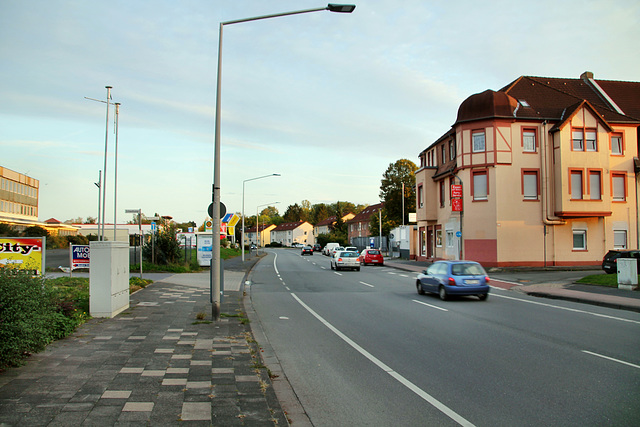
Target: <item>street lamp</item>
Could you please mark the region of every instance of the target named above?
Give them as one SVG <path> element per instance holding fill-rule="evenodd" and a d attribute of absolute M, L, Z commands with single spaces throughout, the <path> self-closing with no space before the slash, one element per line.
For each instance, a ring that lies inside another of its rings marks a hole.
<path fill-rule="evenodd" d="M 244 209 L 245 183 L 247 182 L 274 176 L 282 176 L 279 174 L 274 173 L 272 174 L 258 177 L 249 179 L 243 181 L 242 202 L 242 217 L 241 242 L 242 250 L 241 248 L 242 257 L 242 261 L 245 262 L 244 245 L 244 241 L 245 243 L 244 236 L 245 234 L 244 231 L 245 230 Z"/>
<path fill-rule="evenodd" d="M 256 207 L 256 238 L 257 242 L 256 253 L 258 253 L 259 248 L 262 244 L 263 247 L 263 239 L 260 239 L 259 226 L 259 208 L 262 207 L 268 206 L 280 203 L 279 201 L 275 201 L 277 202 L 273 202 L 266 204 L 260 205 Z"/>
<path fill-rule="evenodd" d="M 346 13 L 351 13 L 355 9 L 355 5 L 329 4 L 326 7 L 281 13 L 223 22 L 219 23 L 219 40 L 218 53 L 216 107 L 215 124 L 214 151 L 214 172 L 212 188 L 212 202 L 213 206 L 212 213 L 212 225 L 213 231 L 212 254 L 210 274 L 210 287 L 212 307 L 212 318 L 217 321 L 220 316 L 220 275 L 221 271 L 220 254 L 220 240 L 218 235 L 220 228 L 220 133 L 221 111 L 221 76 L 223 29 L 224 25 L 228 25 L 272 18 L 327 10 L 331 12 Z"/>

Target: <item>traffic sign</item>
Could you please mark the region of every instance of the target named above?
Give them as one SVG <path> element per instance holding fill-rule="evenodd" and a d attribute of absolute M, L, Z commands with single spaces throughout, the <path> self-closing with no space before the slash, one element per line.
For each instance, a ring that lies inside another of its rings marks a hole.
<path fill-rule="evenodd" d="M 151 222 L 151 230 L 154 234 L 156 231 L 156 224 L 155 222 Z"/>
<path fill-rule="evenodd" d="M 226 207 L 221 201 L 220 204 L 220 216 L 221 218 L 225 216 L 226 214 Z M 213 217 L 213 203 L 212 203 L 208 206 L 208 210 L 207 211 L 210 217 Z"/>

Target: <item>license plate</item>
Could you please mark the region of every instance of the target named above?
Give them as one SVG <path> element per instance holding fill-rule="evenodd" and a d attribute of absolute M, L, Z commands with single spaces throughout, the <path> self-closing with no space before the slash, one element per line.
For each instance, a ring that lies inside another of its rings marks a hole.
<path fill-rule="evenodd" d="M 375 259 L 371 261 L 374 263 L 378 263 L 380 261 L 376 259 Z"/>
<path fill-rule="evenodd" d="M 475 285 L 479 284 L 479 280 L 475 279 L 468 279 L 470 280 L 465 280 L 465 284 L 474 285 Z"/>

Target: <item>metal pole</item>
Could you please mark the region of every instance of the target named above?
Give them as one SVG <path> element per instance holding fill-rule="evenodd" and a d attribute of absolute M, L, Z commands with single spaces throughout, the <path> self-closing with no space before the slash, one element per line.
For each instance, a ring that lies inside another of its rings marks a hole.
<path fill-rule="evenodd" d="M 104 235 L 105 221 L 105 217 L 106 213 L 105 209 L 106 205 L 106 193 L 107 171 L 108 140 L 109 114 L 109 108 L 111 96 L 111 86 L 104 86 L 107 90 L 107 100 L 106 119 L 105 142 L 104 167 L 104 180 L 102 184 L 102 240 L 106 240 Z"/>
<path fill-rule="evenodd" d="M 116 102 L 115 105 L 115 146 L 114 169 L 114 241 L 118 239 L 116 237 L 117 211 L 117 174 L 118 136 L 118 129 L 119 109 L 120 103 Z"/>
<path fill-rule="evenodd" d="M 101 190 L 102 172 L 100 169 L 99 174 L 99 179 L 98 183 L 93 184 L 97 186 L 99 190 L 98 195 L 98 207 L 97 226 L 97 231 L 98 241 L 102 240 L 100 231 L 101 217 Z"/>
<path fill-rule="evenodd" d="M 249 179 L 243 181 L 242 202 L 242 239 L 241 237 L 242 245 L 242 261 L 244 262 L 245 259 L 244 254 L 244 230 L 245 226 L 244 219 L 244 214 L 245 184 L 246 182 L 265 178 L 273 176 L 280 176 L 280 174 L 273 173 L 273 174 L 258 177 Z"/>
<path fill-rule="evenodd" d="M 141 224 L 141 209 L 139 209 L 138 215 L 139 229 L 139 233 L 140 257 L 140 277 L 142 280 L 143 276 L 143 238 Z"/>
<path fill-rule="evenodd" d="M 215 134 L 214 141 L 214 173 L 212 189 L 213 216 L 212 220 L 213 232 L 212 253 L 210 275 L 210 290 L 212 309 L 212 317 L 215 321 L 219 320 L 220 314 L 220 279 L 221 277 L 220 250 L 220 142 L 221 104 L 221 73 L 222 59 L 223 27 L 227 24 L 232 24 L 285 16 L 327 10 L 333 12 L 346 13 L 350 13 L 355 9 L 355 5 L 349 5 L 329 4 L 327 7 L 274 14 L 223 22 L 219 23 L 219 37 L 216 94 Z"/>
<path fill-rule="evenodd" d="M 405 185 L 406 184 L 402 183 L 402 222 L 403 228 L 405 225 Z"/>

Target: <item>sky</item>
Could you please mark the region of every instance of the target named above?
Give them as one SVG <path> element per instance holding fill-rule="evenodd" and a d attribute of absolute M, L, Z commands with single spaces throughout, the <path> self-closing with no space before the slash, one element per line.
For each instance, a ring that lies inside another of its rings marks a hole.
<path fill-rule="evenodd" d="M 390 164 L 403 157 L 419 164 L 418 154 L 451 128 L 462 100 L 488 89 L 498 90 L 523 75 L 574 78 L 592 70 L 596 79 L 640 81 L 640 3 L 636 0 L 497 1 L 359 0 L 352 15 L 323 11 L 224 26 L 222 57 L 221 156 L 221 200 L 229 212 L 242 212 L 243 186 L 245 215 L 254 215 L 258 206 L 272 204 L 283 214 L 289 205 L 307 200 L 312 204 L 348 201 L 357 204 L 378 204 L 382 176 Z M 39 219 L 55 218 L 62 221 L 98 216 L 98 189 L 95 185 L 104 166 L 106 132 L 108 136 L 106 181 L 106 222 L 132 220 L 124 209 L 140 209 L 147 215 L 170 215 L 177 221 L 203 223 L 211 199 L 219 22 L 327 6 L 318 0 L 198 0 L 168 1 L 0 0 L 0 165 L 40 180 Z M 85 98 L 106 101 L 106 85 L 112 86 L 110 102 L 121 102 L 118 119 L 117 198 L 114 194 L 115 133 L 113 104 L 106 127 L 106 104 Z M 250 180 L 275 173 L 282 176 Z"/>

